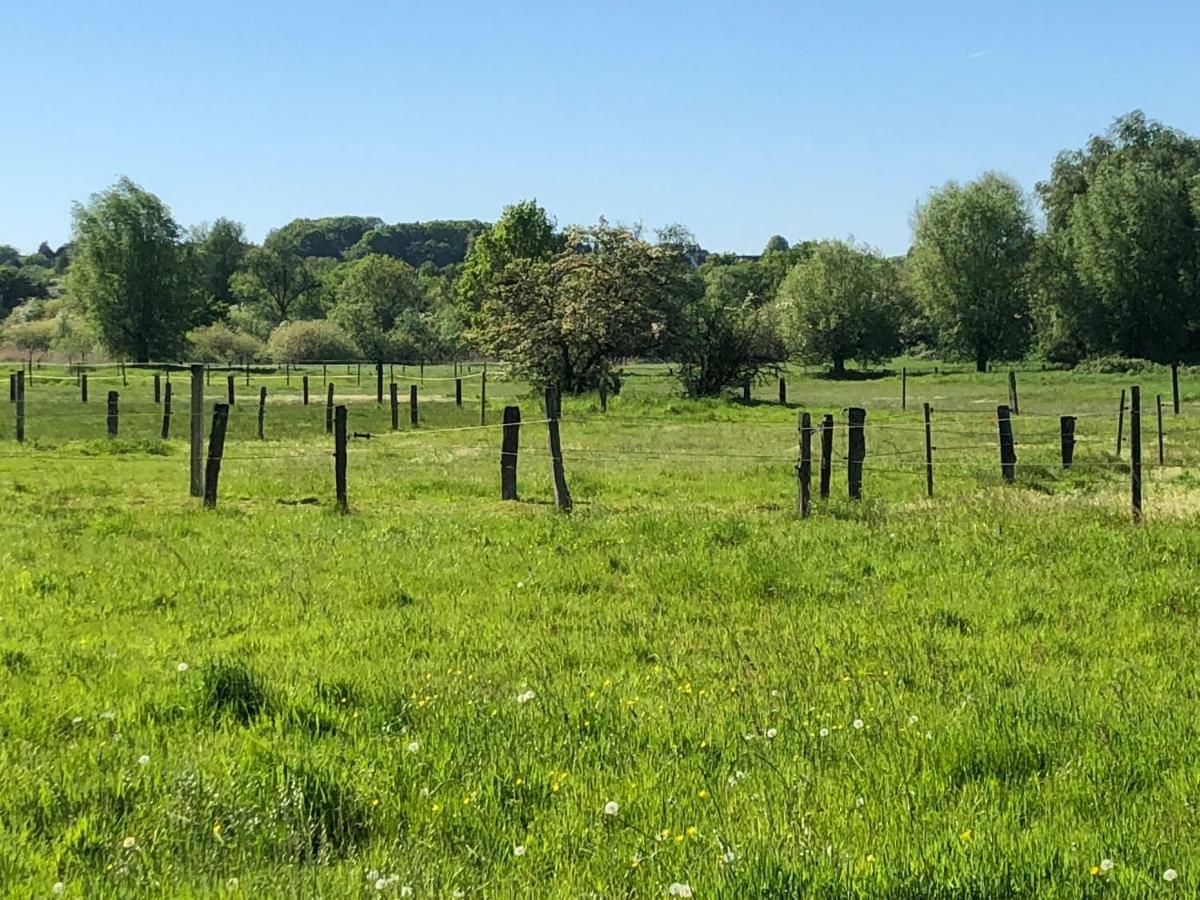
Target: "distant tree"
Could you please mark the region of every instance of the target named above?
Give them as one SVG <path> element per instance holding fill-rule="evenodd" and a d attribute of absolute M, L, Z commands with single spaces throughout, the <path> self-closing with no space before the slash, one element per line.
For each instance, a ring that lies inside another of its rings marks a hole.
<path fill-rule="evenodd" d="M 693 232 L 685 226 L 679 223 L 673 223 L 657 229 L 655 233 L 656 243 L 661 246 L 671 249 L 689 260 L 694 267 L 700 266 L 707 256 L 707 252 L 703 250 Z"/>
<path fill-rule="evenodd" d="M 4 244 L 0 244 L 0 266 L 6 266 L 15 268 L 20 266 L 22 261 L 22 257 L 19 251 L 10 245 Z"/>
<path fill-rule="evenodd" d="M 74 258 L 68 274 L 69 291 L 83 303 L 95 323 L 104 344 L 113 352 L 141 361 L 176 359 L 186 346 L 186 333 L 197 318 L 199 292 L 194 288 L 193 264 L 182 242 L 180 229 L 161 200 L 124 177 L 116 185 L 92 197 L 88 205 L 74 205 Z"/>
<path fill-rule="evenodd" d="M 664 349 L 685 305 L 698 297 L 702 286 L 690 260 L 675 248 L 650 245 L 628 230 L 601 223 L 593 228 L 571 230 L 566 236 L 566 249 L 543 261 L 522 256 L 507 264 L 484 298 L 475 336 L 482 351 L 505 360 L 513 372 L 542 385 L 555 385 L 565 392 L 576 393 L 594 388 L 604 379 L 613 384 L 617 359 Z"/>
<path fill-rule="evenodd" d="M 474 240 L 463 265 L 458 284 L 460 298 L 468 310 L 477 311 L 500 275 L 510 263 L 523 260 L 536 262 L 548 260 L 563 247 L 563 236 L 557 232 L 555 222 L 534 199 L 507 206 L 497 223 Z"/>
<path fill-rule="evenodd" d="M 818 245 L 810 258 L 794 267 L 780 285 L 776 299 L 785 338 L 794 354 L 808 363 L 830 363 L 835 376 L 843 374 L 848 360 L 872 363 L 884 361 L 899 352 L 899 287 L 894 268 L 877 254 L 840 241 L 830 241 Z"/>
<path fill-rule="evenodd" d="M 48 296 L 48 276 L 44 270 L 27 266 L 16 266 L 4 264 L 0 266 L 0 315 L 5 315 L 22 301 L 32 298 L 40 298 Z"/>
<path fill-rule="evenodd" d="M 275 325 L 295 318 L 306 295 L 319 291 L 321 283 L 309 262 L 300 255 L 296 238 L 284 232 L 276 231 L 269 234 L 261 247 L 252 247 L 246 252 L 242 269 L 230 280 L 234 295 L 243 302 L 258 307 L 266 320 Z"/>
<path fill-rule="evenodd" d="M 268 356 L 278 362 L 296 362 L 300 363 L 357 359 L 361 354 L 348 334 L 335 323 L 323 320 L 301 320 L 281 325 L 271 333 L 267 346 Z"/>
<path fill-rule="evenodd" d="M 210 320 L 223 318 L 236 300 L 232 284 L 234 276 L 241 267 L 248 248 L 243 224 L 224 218 L 219 218 L 210 225 L 206 223 L 192 229 L 190 237 L 195 249 L 195 256 L 199 270 L 199 282 L 207 301 L 206 318 Z"/>
<path fill-rule="evenodd" d="M 64 356 L 73 361 L 82 361 L 98 349 L 99 339 L 95 329 L 86 317 L 65 309 L 54 319 L 55 327 L 50 349 L 55 352 Z"/>
<path fill-rule="evenodd" d="M 235 331 L 223 322 L 217 322 L 191 331 L 188 336 L 192 352 L 189 357 L 200 362 L 234 363 L 255 361 L 265 354 L 265 346 L 263 342 L 252 335 Z"/>
<path fill-rule="evenodd" d="M 52 319 L 39 319 L 5 326 L 4 336 L 7 341 L 27 355 L 31 361 L 37 354 L 43 354 L 49 351 L 57 333 L 56 321 Z"/>
<path fill-rule="evenodd" d="M 771 237 L 765 246 L 763 253 L 766 254 L 781 252 L 786 253 L 790 248 L 788 241 L 780 235 L 776 234 Z"/>
<path fill-rule="evenodd" d="M 380 226 L 366 233 L 346 254 L 347 259 L 355 259 L 374 254 L 386 255 L 418 268 L 429 262 L 439 269 L 464 262 L 474 240 L 490 227 L 485 223 L 475 220 L 458 221 L 438 221 L 407 223 Z"/>
<path fill-rule="evenodd" d="M 383 226 L 383 220 L 376 217 L 350 216 L 340 216 L 315 219 L 295 219 L 277 230 L 280 240 L 289 243 L 300 258 L 305 259 L 315 257 L 340 259 L 348 255 L 349 251 L 367 234 Z"/>
<path fill-rule="evenodd" d="M 418 325 L 424 302 L 416 270 L 404 262 L 382 255 L 369 255 L 342 267 L 329 317 L 348 333 L 367 358 L 377 360 L 394 360 L 416 349 L 410 345 L 423 336 Z"/>
<path fill-rule="evenodd" d="M 1032 332 L 1026 269 L 1034 247 L 1034 233 L 1029 206 L 1018 184 L 1005 176 L 990 172 L 965 186 L 952 182 L 935 192 L 916 212 L 913 248 L 910 261 L 913 286 L 937 330 L 940 348 L 950 356 L 973 360 L 978 371 L 986 371 L 989 360 L 1019 358 L 1029 350 Z"/>

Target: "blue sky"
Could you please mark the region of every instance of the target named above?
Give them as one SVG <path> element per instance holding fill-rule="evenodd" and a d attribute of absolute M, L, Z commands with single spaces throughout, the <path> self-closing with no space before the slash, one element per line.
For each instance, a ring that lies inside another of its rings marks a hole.
<path fill-rule="evenodd" d="M 850 236 L 895 254 L 908 248 L 912 208 L 934 186 L 997 168 L 1031 189 L 1060 149 L 1077 147 L 1117 116 L 1134 108 L 1194 134 L 1200 133 L 1200 8 L 1197 2 L 819 3 L 600 2 L 449 3 L 126 3 L 68 1 L 7 7 L 0 36 L 0 77 L 9 110 L 0 144 L 0 240 L 30 251 L 44 238 L 56 245 L 69 237 L 71 205 L 126 174 L 163 197 L 185 227 L 224 215 L 243 221 L 252 239 L 295 217 L 361 213 L 399 222 L 444 217 L 494 219 L 506 203 L 534 196 L 564 225 L 598 218 L 656 226 L 681 221 L 710 249 L 757 252 L 773 232 L 795 239 Z"/>

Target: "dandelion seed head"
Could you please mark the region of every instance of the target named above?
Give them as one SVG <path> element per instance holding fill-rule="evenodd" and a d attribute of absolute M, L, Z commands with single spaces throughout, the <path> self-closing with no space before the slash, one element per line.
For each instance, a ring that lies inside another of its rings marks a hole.
<path fill-rule="evenodd" d="M 513 850 L 514 856 L 521 857 L 526 854 L 526 850 L 525 846 L 521 845 L 516 845 Z"/>
<path fill-rule="evenodd" d="M 533 700 L 536 696 L 533 690 L 529 689 L 518 695 L 516 699 L 519 704 L 525 704 Z"/>
<path fill-rule="evenodd" d="M 1110 872 L 1114 867 L 1114 861 L 1110 858 L 1105 858 L 1100 862 L 1099 867 L 1102 872 Z"/>
<path fill-rule="evenodd" d="M 65 889 L 65 884 L 62 882 L 56 882 L 51 889 L 54 894 L 62 894 Z"/>
<path fill-rule="evenodd" d="M 182 673 L 187 672 L 189 668 L 188 663 L 182 661 L 177 664 L 176 668 L 177 672 Z"/>
<path fill-rule="evenodd" d="M 827 727 L 822 727 L 819 732 L 819 736 L 822 738 L 826 738 L 830 735 L 830 731 Z"/>
<path fill-rule="evenodd" d="M 415 740 L 409 743 L 406 748 L 408 753 L 414 753 L 418 752 L 419 748 L 419 742 Z"/>
<path fill-rule="evenodd" d="M 1163 873 L 1162 877 L 1164 881 L 1171 882 L 1175 881 L 1179 874 L 1172 868 L 1167 868 Z"/>
<path fill-rule="evenodd" d="M 855 729 L 859 730 L 863 728 L 865 723 L 862 719 L 856 717 L 852 724 Z"/>
<path fill-rule="evenodd" d="M 686 883 L 675 882 L 670 885 L 668 889 L 668 894 L 673 897 L 690 898 L 693 896 L 690 886 Z"/>
<path fill-rule="evenodd" d="M 127 850 L 133 849 L 136 845 L 136 841 L 134 837 L 128 836 L 124 838 L 122 844 L 123 848 Z"/>
<path fill-rule="evenodd" d="M 776 728 L 770 728 L 766 731 L 765 735 L 768 740 L 772 740 L 776 737 L 778 732 Z"/>
<path fill-rule="evenodd" d="M 140 766 L 144 766 L 148 765 L 150 761 L 150 757 L 146 754 L 142 754 L 137 761 Z"/>
<path fill-rule="evenodd" d="M 604 807 L 604 814 L 610 816 L 616 816 L 619 811 L 619 804 L 615 801 L 608 801 Z"/>

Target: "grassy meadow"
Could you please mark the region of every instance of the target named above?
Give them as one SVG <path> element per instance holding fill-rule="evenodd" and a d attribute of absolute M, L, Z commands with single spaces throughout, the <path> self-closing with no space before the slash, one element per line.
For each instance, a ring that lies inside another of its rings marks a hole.
<path fill-rule="evenodd" d="M 899 375 L 838 381 L 792 371 L 785 408 L 773 383 L 756 386 L 753 400 L 686 401 L 662 367 L 636 366 L 604 416 L 595 397 L 565 399 L 561 432 L 574 512 L 555 511 L 540 400 L 525 386 L 488 373 L 489 427 L 480 429 L 477 369 L 465 381 L 462 411 L 447 366 L 426 369 L 418 429 L 408 427 L 407 386 L 420 376 L 401 368 L 401 430 L 375 402 L 373 372 L 328 367 L 357 438 L 349 447 L 349 516 L 336 513 L 321 368 L 309 368 L 312 404 L 301 404 L 298 373 L 239 373 L 216 511 L 188 496 L 186 376 L 177 375 L 172 439 L 164 441 L 147 373 L 94 372 L 87 406 L 62 368 L 36 370 L 27 391 L 26 443 L 15 443 L 12 405 L 0 404 L 0 886 L 8 897 L 751 897 L 1036 898 L 1195 896 L 1200 892 L 1200 528 L 1200 378 L 1185 374 L 1182 416 L 1171 415 L 1167 370 L 1124 376 L 1020 370 L 1016 485 L 1000 482 L 994 407 L 1007 401 L 1006 371 L 980 375 L 911 361 L 907 410 L 901 410 Z M 796 517 L 796 420 L 800 410 L 837 417 L 832 495 L 805 521 Z M 1134 382 L 1144 390 L 1145 522 L 1129 521 L 1128 446 L 1115 454 L 1117 395 Z M 499 500 L 499 410 L 508 402 L 522 406 L 519 503 Z M 844 406 L 868 409 L 864 500 L 846 500 Z M 921 402 L 933 404 L 936 497 L 925 497 Z M 1058 415 L 1078 415 L 1075 468 L 1059 466 Z M 106 391 L 121 391 L 120 436 L 105 437 Z M 1164 466 L 1158 466 L 1154 395 L 1165 398 Z M 255 438 L 259 386 L 267 385 L 266 441 Z M 211 402 L 225 393 L 220 374 L 206 391 Z"/>

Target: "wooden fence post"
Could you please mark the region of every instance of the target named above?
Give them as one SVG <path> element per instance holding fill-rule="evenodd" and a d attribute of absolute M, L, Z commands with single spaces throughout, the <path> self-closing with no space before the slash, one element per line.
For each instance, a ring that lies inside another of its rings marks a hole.
<path fill-rule="evenodd" d="M 1000 454 L 1002 475 L 1005 482 L 1013 483 L 1015 479 L 1015 468 L 1017 461 L 1011 421 L 1011 411 L 1007 405 L 997 406 Z"/>
<path fill-rule="evenodd" d="M 116 437 L 118 434 L 118 420 L 119 412 L 118 408 L 119 398 L 119 393 L 114 390 L 107 393 L 107 433 L 109 437 Z"/>
<path fill-rule="evenodd" d="M 306 373 L 302 378 L 302 389 L 303 405 L 305 406 L 309 405 L 309 377 Z"/>
<path fill-rule="evenodd" d="M 347 487 L 346 482 L 347 460 L 347 409 L 345 405 L 340 405 L 336 408 L 335 421 L 335 484 L 337 508 L 342 513 L 348 513 Z"/>
<path fill-rule="evenodd" d="M 459 377 L 455 379 L 455 401 L 457 409 L 461 410 L 462 406 L 462 379 Z"/>
<path fill-rule="evenodd" d="M 199 364 L 191 365 L 190 403 L 190 495 L 199 498 L 204 492 L 203 447 L 203 418 L 205 375 L 205 367 Z"/>
<path fill-rule="evenodd" d="M 742 389 L 742 399 L 743 403 L 749 403 L 751 400 L 751 380 L 747 378 L 743 380 Z"/>
<path fill-rule="evenodd" d="M 382 361 L 376 363 L 377 404 L 382 406 L 384 395 L 384 389 L 383 364 Z"/>
<path fill-rule="evenodd" d="M 229 406 L 235 405 L 235 376 L 231 374 L 227 374 L 227 402 Z"/>
<path fill-rule="evenodd" d="M 361 363 L 356 363 L 356 386 L 361 386 Z"/>
<path fill-rule="evenodd" d="M 1062 469 L 1069 469 L 1072 464 L 1075 444 L 1075 435 L 1076 417 L 1067 415 L 1060 417 L 1060 436 Z"/>
<path fill-rule="evenodd" d="M 205 382 L 206 386 L 211 386 L 211 367 L 206 363 L 204 364 L 205 376 Z"/>
<path fill-rule="evenodd" d="M 1157 429 L 1159 466 L 1165 465 L 1163 426 L 1162 397 L 1161 394 L 1156 395 L 1157 405 Z"/>
<path fill-rule="evenodd" d="M 551 457 L 555 499 L 559 509 L 565 512 L 572 510 L 572 501 L 565 478 L 559 429 L 557 391 L 553 388 L 547 388 L 545 394 L 548 430 L 549 446 Z"/>
<path fill-rule="evenodd" d="M 248 361 L 244 360 L 245 383 L 248 388 L 250 386 L 251 378 L 250 366 Z"/>
<path fill-rule="evenodd" d="M 15 389 L 16 419 L 16 439 L 19 443 L 23 443 L 25 438 L 25 374 L 23 370 L 16 373 L 14 385 Z"/>
<path fill-rule="evenodd" d="M 285 386 L 290 387 L 290 360 L 285 363 Z"/>
<path fill-rule="evenodd" d="M 122 380 L 123 386 L 128 386 L 126 365 L 124 361 L 122 361 L 121 366 L 121 370 Z M 31 379 L 32 377 L 32 363 L 31 361 L 30 369 Z"/>
<path fill-rule="evenodd" d="M 326 416 L 325 420 L 326 434 L 333 434 L 334 418 L 334 385 L 328 382 L 327 387 L 326 408 L 325 410 Z"/>
<path fill-rule="evenodd" d="M 322 384 L 324 385 L 328 384 L 327 367 L 327 363 L 322 363 Z"/>
<path fill-rule="evenodd" d="M 608 398 L 608 383 L 607 372 L 601 378 L 599 385 L 599 392 L 600 410 L 602 414 L 607 414 Z"/>
<path fill-rule="evenodd" d="M 832 414 L 824 414 L 821 425 L 821 452 L 819 476 L 819 496 L 823 499 L 828 499 L 830 492 L 831 480 L 834 421 Z"/>
<path fill-rule="evenodd" d="M 902 410 L 906 410 L 907 406 L 907 371 L 906 367 L 902 367 L 901 401 L 901 406 Z"/>
<path fill-rule="evenodd" d="M 812 426 L 810 413 L 804 411 L 800 416 L 799 428 L 800 436 L 800 448 L 798 464 L 796 469 L 798 478 L 798 511 L 801 518 L 808 518 L 811 513 L 812 438 Z"/>
<path fill-rule="evenodd" d="M 390 394 L 391 429 L 397 431 L 399 418 L 398 407 L 398 386 L 396 382 L 392 381 L 389 386 Z"/>
<path fill-rule="evenodd" d="M 154 393 L 154 401 L 157 406 L 161 401 L 161 381 L 159 373 L 155 373 L 153 378 L 154 384 L 153 383 Z"/>
<path fill-rule="evenodd" d="M 1010 369 L 1008 375 L 1009 389 L 1010 407 L 1012 415 L 1019 415 L 1019 406 L 1017 386 L 1017 380 L 1015 370 Z"/>
<path fill-rule="evenodd" d="M 486 361 L 480 380 L 481 391 L 480 400 L 480 425 L 486 425 L 486 408 L 487 404 L 486 395 L 487 380 L 486 365 Z"/>
<path fill-rule="evenodd" d="M 16 373 L 11 371 L 9 375 L 10 389 L 10 403 L 15 403 L 16 399 Z"/>
<path fill-rule="evenodd" d="M 1142 486 L 1141 419 L 1140 387 L 1135 385 L 1131 387 L 1130 424 L 1131 478 L 1131 500 L 1133 521 L 1140 522 L 1142 518 Z"/>
<path fill-rule="evenodd" d="M 866 454 L 865 431 L 866 410 L 862 408 L 852 407 L 847 410 L 848 420 L 848 464 L 847 468 L 849 495 L 852 500 L 859 500 L 862 496 L 862 488 L 863 468 Z"/>
<path fill-rule="evenodd" d="M 510 500 L 514 501 L 518 499 L 517 482 L 517 469 L 519 445 L 519 435 L 521 419 L 519 406 L 506 406 L 503 411 L 502 445 L 500 463 L 502 500 Z"/>
<path fill-rule="evenodd" d="M 926 401 L 923 406 L 925 448 L 926 476 L 927 497 L 934 497 L 934 477 L 933 454 L 931 423 L 931 405 Z"/>
<path fill-rule="evenodd" d="M 257 435 L 259 440 L 264 440 L 264 428 L 265 406 L 267 395 L 267 388 L 261 385 L 260 389 L 258 410 L 257 423 Z"/>
<path fill-rule="evenodd" d="M 409 398 L 410 416 L 410 426 L 415 429 L 418 425 L 418 387 L 415 383 L 410 386 Z"/>
<path fill-rule="evenodd" d="M 81 403 L 88 403 L 88 377 L 87 373 L 82 373 L 80 376 L 80 381 Z"/>
<path fill-rule="evenodd" d="M 214 407 L 209 443 L 207 463 L 204 479 L 203 502 L 204 508 L 216 508 L 219 478 L 228 418 L 229 408 L 227 404 L 216 403 Z"/>
<path fill-rule="evenodd" d="M 782 406 L 787 404 L 787 394 L 786 381 L 782 376 L 779 380 L 779 402 Z"/>
<path fill-rule="evenodd" d="M 1180 395 L 1178 373 L 1178 362 L 1171 363 L 1172 382 L 1173 414 L 1177 416 L 1180 414 Z"/>
<path fill-rule="evenodd" d="M 172 411 L 172 383 L 168 380 L 165 386 L 165 390 L 163 400 L 163 413 L 161 433 L 161 439 L 165 441 L 169 439 L 170 435 L 170 426 Z"/>
<path fill-rule="evenodd" d="M 1118 416 L 1116 444 L 1116 454 L 1119 458 L 1122 448 L 1126 398 L 1126 389 L 1121 389 Z"/>

